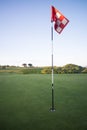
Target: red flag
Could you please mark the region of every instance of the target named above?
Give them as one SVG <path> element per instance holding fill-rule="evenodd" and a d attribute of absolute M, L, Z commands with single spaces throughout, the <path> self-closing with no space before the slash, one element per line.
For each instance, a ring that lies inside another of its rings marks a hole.
<path fill-rule="evenodd" d="M 51 9 L 52 13 L 51 11 L 51 22 L 55 22 L 54 25 L 55 30 L 60 34 L 66 25 L 68 24 L 69 20 L 60 12 L 54 7 L 52 5 Z"/>

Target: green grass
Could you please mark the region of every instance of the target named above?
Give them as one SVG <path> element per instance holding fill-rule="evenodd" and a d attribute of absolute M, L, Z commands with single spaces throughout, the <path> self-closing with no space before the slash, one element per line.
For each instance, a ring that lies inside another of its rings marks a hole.
<path fill-rule="evenodd" d="M 32 75 L 12 74 L 0 74 L 0 130 L 87 130 L 87 75 L 85 74 L 66 74 L 54 75 L 55 98 L 55 105 L 56 111 L 54 112 L 49 111 L 49 110 L 51 106 L 51 75 L 31 74 Z"/>

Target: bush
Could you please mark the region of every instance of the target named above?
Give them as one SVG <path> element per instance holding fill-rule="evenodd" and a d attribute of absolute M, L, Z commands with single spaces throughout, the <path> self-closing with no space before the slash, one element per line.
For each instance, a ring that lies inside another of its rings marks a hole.
<path fill-rule="evenodd" d="M 41 72 L 43 74 L 51 74 L 51 67 L 46 67 L 42 69 Z"/>
<path fill-rule="evenodd" d="M 27 69 L 22 69 L 22 73 L 25 74 L 41 74 L 41 69 L 39 68 L 25 68 Z"/>
<path fill-rule="evenodd" d="M 86 68 L 81 72 L 83 73 L 87 73 L 87 68 Z"/>

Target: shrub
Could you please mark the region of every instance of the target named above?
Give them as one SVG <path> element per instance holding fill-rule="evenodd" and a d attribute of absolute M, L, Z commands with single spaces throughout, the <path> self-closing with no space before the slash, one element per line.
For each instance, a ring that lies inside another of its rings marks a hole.
<path fill-rule="evenodd" d="M 41 69 L 39 68 L 25 68 L 27 69 L 23 69 L 21 70 L 23 74 L 41 74 Z"/>

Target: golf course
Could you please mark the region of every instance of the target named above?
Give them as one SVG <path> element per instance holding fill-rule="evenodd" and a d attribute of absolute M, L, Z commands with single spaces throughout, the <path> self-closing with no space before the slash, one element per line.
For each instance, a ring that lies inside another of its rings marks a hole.
<path fill-rule="evenodd" d="M 27 74 L 23 75 L 23 74 L 0 73 L 0 130 L 87 130 L 87 74 L 54 74 L 54 93 L 55 101 L 54 99 L 55 105 L 55 110 L 54 112 L 50 111 L 51 105 L 52 96 L 51 91 L 51 74 Z"/>

